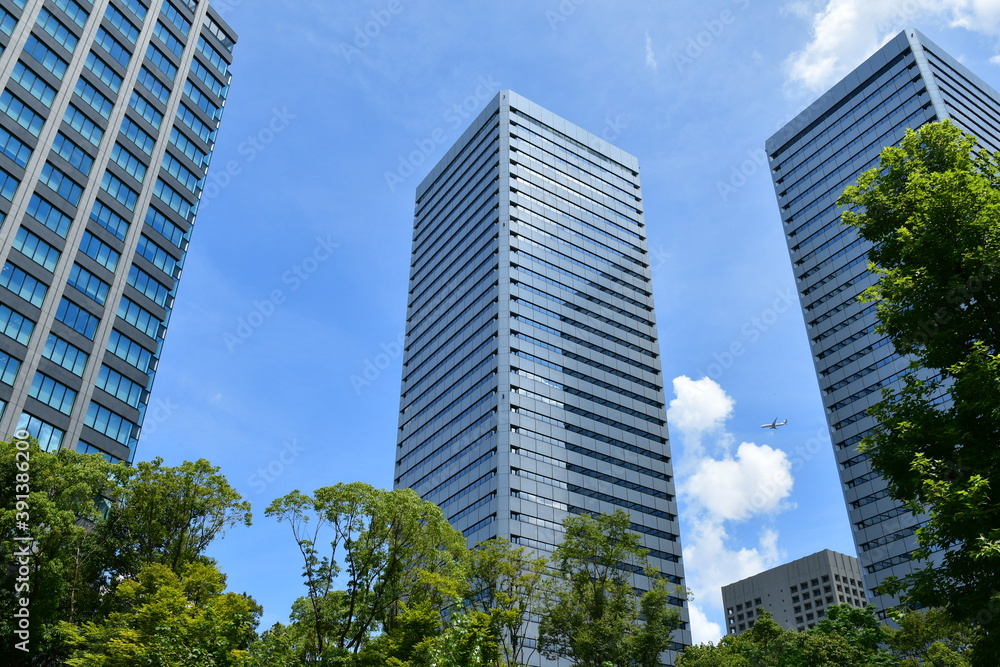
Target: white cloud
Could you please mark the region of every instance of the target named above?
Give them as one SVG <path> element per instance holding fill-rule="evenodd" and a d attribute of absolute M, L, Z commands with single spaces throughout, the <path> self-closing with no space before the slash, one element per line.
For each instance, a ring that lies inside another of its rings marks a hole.
<path fill-rule="evenodd" d="M 658 65 L 653 48 L 652 41 L 648 32 L 645 36 L 646 40 L 645 45 L 646 60 L 645 58 L 646 65 L 655 71 L 658 71 Z"/>
<path fill-rule="evenodd" d="M 739 447 L 735 457 L 726 457 L 720 460 L 709 458 L 701 460 L 693 473 L 682 482 L 681 489 L 691 500 L 699 504 L 713 516 L 722 520 L 742 521 L 759 514 L 769 514 L 784 509 L 783 502 L 790 494 L 794 483 L 791 473 L 791 463 L 784 452 L 765 445 L 744 442 Z"/>
<path fill-rule="evenodd" d="M 692 602 L 689 606 L 690 627 L 694 644 L 703 644 L 709 642 L 717 642 L 724 633 L 720 625 L 709 620 L 697 603 Z"/>
<path fill-rule="evenodd" d="M 691 618 L 693 638 L 696 643 L 718 640 L 725 632 L 718 623 L 710 621 L 706 610 L 712 610 L 722 619 L 721 590 L 723 586 L 754 575 L 780 564 L 785 556 L 777 546 L 778 533 L 772 529 L 764 529 L 758 537 L 758 543 L 753 547 L 730 548 L 729 544 L 732 539 L 721 522 L 705 518 L 693 522 L 685 537 L 687 543 L 683 550 L 683 557 L 686 564 L 687 587 L 692 591 Z M 704 617 L 704 622 L 699 621 L 700 628 L 695 626 L 696 618 L 695 605 L 699 606 L 696 614 Z"/>
<path fill-rule="evenodd" d="M 820 10 L 806 13 L 802 2 L 791 2 L 784 8 L 790 13 L 801 16 L 812 23 L 812 38 L 805 48 L 791 55 L 786 63 L 792 84 L 815 93 L 822 92 L 849 72 L 901 30 L 908 27 L 935 22 L 1000 37 L 1000 4 L 995 0 L 897 0 L 892 2 L 865 0 L 828 0 Z"/>
<path fill-rule="evenodd" d="M 685 444 L 697 446 L 704 434 L 719 431 L 726 420 L 731 416 L 735 403 L 715 381 L 706 377 L 699 380 L 693 380 L 685 375 L 673 379 L 673 387 L 677 398 L 671 401 L 668 410 L 668 423 L 675 434 L 680 434 L 683 439 L 691 441 Z"/>
<path fill-rule="evenodd" d="M 746 442 L 740 444 L 735 453 L 729 451 L 734 436 L 726 430 L 725 423 L 733 414 L 735 402 L 720 385 L 708 378 L 695 381 L 685 375 L 672 381 L 676 397 L 669 405 L 668 421 L 683 454 L 676 468 L 684 528 L 686 584 L 694 596 L 690 611 L 692 633 L 695 643 L 717 641 L 725 632 L 721 601 L 721 587 L 780 564 L 784 556 L 779 547 L 777 531 L 765 524 L 756 529 L 756 545 L 735 544 L 729 526 L 755 518 L 768 518 L 789 507 L 787 500 L 793 488 L 792 465 L 784 452 L 770 446 Z M 709 436 L 712 447 L 702 447 L 702 440 Z"/>

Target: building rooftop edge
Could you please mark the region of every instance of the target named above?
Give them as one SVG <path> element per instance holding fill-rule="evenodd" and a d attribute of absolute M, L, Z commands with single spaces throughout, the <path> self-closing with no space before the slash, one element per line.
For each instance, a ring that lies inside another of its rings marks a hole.
<path fill-rule="evenodd" d="M 467 142 L 492 114 L 499 111 L 502 105 L 521 110 L 533 116 L 545 124 L 558 126 L 554 128 L 569 135 L 576 140 L 636 173 L 639 171 L 639 162 L 637 157 L 623 150 L 596 134 L 585 129 L 510 89 L 501 89 L 470 122 L 462 133 L 416 187 L 416 200 L 420 199 L 429 187 L 457 154 L 462 150 Z"/>
<path fill-rule="evenodd" d="M 912 28 L 907 28 L 899 32 L 862 60 L 845 75 L 768 138 L 765 142 L 765 148 L 769 155 L 792 139 L 798 133 L 806 130 L 823 115 L 822 113 L 834 103 L 844 98 L 848 92 L 858 87 L 857 72 L 874 57 L 889 50 L 893 46 L 892 51 L 901 53 L 911 46 L 906 33 L 914 33 L 920 43 L 929 42 L 920 32 Z"/>
<path fill-rule="evenodd" d="M 770 572 L 792 566 L 807 560 L 816 558 L 825 554 L 830 554 L 843 556 L 857 561 L 856 557 L 829 549 L 824 549 L 814 553 L 761 571 L 755 574 L 722 586 L 723 590 L 750 580 Z"/>

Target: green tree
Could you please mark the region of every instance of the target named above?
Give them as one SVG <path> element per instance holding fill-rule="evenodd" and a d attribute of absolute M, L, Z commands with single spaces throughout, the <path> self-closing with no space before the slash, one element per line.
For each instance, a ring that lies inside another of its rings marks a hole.
<path fill-rule="evenodd" d="M 495 664 L 507 667 L 519 667 L 525 665 L 533 650 L 527 647 L 525 641 L 531 614 L 534 612 L 547 566 L 546 559 L 534 556 L 525 547 L 516 547 L 503 537 L 482 542 L 469 552 L 466 578 L 468 589 L 466 606 L 469 610 L 481 612 L 489 618 L 499 649 Z"/>
<path fill-rule="evenodd" d="M 271 503 L 265 513 L 289 524 L 302 556 L 306 595 L 293 605 L 292 623 L 300 633 L 299 656 L 303 662 L 326 664 L 356 664 L 375 636 L 386 636 L 371 649 L 382 651 L 398 634 L 413 634 L 413 614 L 426 613 L 427 605 L 437 616 L 440 629 L 442 612 L 463 586 L 461 563 L 466 548 L 464 537 L 450 526 L 438 507 L 420 499 L 411 489 L 384 491 L 359 482 L 319 488 L 310 497 L 295 491 Z M 416 645 L 412 637 L 398 645 Z"/>
<path fill-rule="evenodd" d="M 677 667 L 894 667 L 899 664 L 895 657 L 879 646 L 886 640 L 886 630 L 876 618 L 873 607 L 861 609 L 843 605 L 829 607 L 825 618 L 804 633 L 783 629 L 768 612 L 763 612 L 750 630 L 739 635 L 727 635 L 716 645 L 709 644 L 687 647 L 681 656 Z"/>
<path fill-rule="evenodd" d="M 105 521 L 101 523 L 100 530 L 108 547 L 108 559 L 114 562 L 114 575 L 132 578 L 145 566 L 152 563 L 162 563 L 175 570 L 185 564 L 202 558 L 208 546 L 228 529 L 239 524 L 250 526 L 252 521 L 251 507 L 229 483 L 217 467 L 202 459 L 175 467 L 164 466 L 161 457 L 148 462 L 140 462 L 130 469 L 126 483 L 119 489 Z"/>
<path fill-rule="evenodd" d="M 901 611 L 893 616 L 899 627 L 888 631 L 887 645 L 901 660 L 900 667 L 969 667 L 971 663 L 971 646 L 974 640 L 975 630 L 967 625 L 955 623 L 946 613 L 939 609 L 931 609 L 924 611 Z"/>
<path fill-rule="evenodd" d="M 797 633 L 782 628 L 768 612 L 762 612 L 752 627 L 747 631 L 739 635 L 725 635 L 716 646 L 712 644 L 695 645 L 685 648 L 678 661 L 678 667 L 784 667 L 789 664 L 789 657 L 798 646 L 799 640 Z"/>
<path fill-rule="evenodd" d="M 293 628 L 277 622 L 270 628 L 262 633 L 249 647 L 247 656 L 241 667 L 289 667 L 297 664 L 298 646 L 298 641 Z"/>
<path fill-rule="evenodd" d="M 630 530 L 631 522 L 628 514 L 620 510 L 611 515 L 589 516 L 569 516 L 564 521 L 565 537 L 552 556 L 557 567 L 539 625 L 539 651 L 551 660 L 560 657 L 572 660 L 581 667 L 603 667 L 607 663 L 617 666 L 653 667 L 659 665 L 659 656 L 671 644 L 671 633 L 680 626 L 680 611 L 672 605 L 667 582 L 648 564 L 648 550 L 642 547 L 639 536 Z M 633 585 L 633 577 L 642 575 L 650 590 L 639 595 Z"/>
<path fill-rule="evenodd" d="M 4 554 L 0 577 L 0 636 L 14 639 L 17 621 L 14 614 L 23 607 L 18 600 L 26 600 L 30 621 L 29 652 L 37 664 L 60 664 L 59 637 L 54 631 L 58 621 L 91 617 L 101 607 L 100 586 L 104 582 L 103 563 L 94 553 L 102 550 L 101 539 L 92 528 L 103 520 L 101 494 L 117 492 L 126 472 L 95 455 L 87 456 L 68 450 L 51 453 L 43 452 L 33 439 L 20 449 L 11 441 L 0 442 L 0 485 L 5 491 L 0 501 L 0 553 Z M 0 664 L 18 664 L 29 654 L 17 649 L 12 641 L 4 641 L 0 654 Z M 30 536 L 34 542 L 18 540 Z"/>
<path fill-rule="evenodd" d="M 163 667 L 230 667 L 242 664 L 248 656 L 248 649 L 256 638 L 255 629 L 262 609 L 248 596 L 224 592 L 225 578 L 212 563 L 190 562 L 175 571 L 162 564 L 147 565 L 137 574 L 137 579 L 122 582 L 113 593 L 118 610 L 104 619 L 80 624 L 63 623 L 59 626 L 72 652 L 66 663 L 71 667 L 132 667 L 136 665 L 157 665 Z"/>
<path fill-rule="evenodd" d="M 1000 456 L 996 445 L 1000 431 L 1000 229 L 1000 157 L 976 148 L 976 140 L 946 121 L 908 132 L 900 146 L 884 149 L 879 167 L 863 174 L 856 185 L 847 189 L 839 203 L 854 208 L 843 219 L 874 245 L 869 256 L 878 281 L 862 298 L 878 303 L 878 331 L 887 335 L 897 350 L 913 359 L 901 390 L 885 392 L 882 401 L 871 410 L 879 425 L 863 444 L 877 470 L 887 478 L 892 496 L 930 517 L 918 531 L 917 560 L 927 560 L 934 551 L 945 550 L 938 565 L 928 564 L 902 579 L 889 579 L 882 587 L 883 592 L 902 595 L 903 603 L 923 607 L 942 606 L 955 621 L 979 625 L 974 661 L 981 665 L 1000 665 L 1000 506 L 995 495 L 1000 488 Z"/>
<path fill-rule="evenodd" d="M 160 563 L 177 572 L 192 562 L 209 562 L 204 553 L 209 543 L 231 525 L 250 522 L 249 507 L 210 463 L 203 460 L 165 468 L 160 460 L 135 465 L 110 464 L 97 455 L 82 455 L 67 449 L 52 453 L 41 451 L 33 440 L 23 452 L 14 441 L 0 443 L 0 475 L 5 493 L 0 503 L 0 551 L 24 562 L 6 562 L 0 570 L 0 629 L 5 637 L 15 637 L 15 612 L 22 597 L 30 603 L 30 654 L 35 665 L 63 664 L 65 634 L 56 631 L 59 620 L 74 624 L 102 622 L 124 599 L 114 594 L 121 584 L 134 580 L 147 564 Z M 18 664 L 26 655 L 7 642 L 0 651 L 0 664 Z M 16 537 L 32 536 L 30 550 Z M 24 567 L 26 582 L 17 582 Z"/>
<path fill-rule="evenodd" d="M 894 657 L 882 648 L 887 639 L 886 628 L 876 617 L 874 607 L 859 608 L 842 604 L 829 607 L 826 612 L 826 616 L 805 634 L 806 640 L 804 651 L 811 661 L 804 664 L 856 665 L 860 667 L 887 667 L 898 664 Z"/>

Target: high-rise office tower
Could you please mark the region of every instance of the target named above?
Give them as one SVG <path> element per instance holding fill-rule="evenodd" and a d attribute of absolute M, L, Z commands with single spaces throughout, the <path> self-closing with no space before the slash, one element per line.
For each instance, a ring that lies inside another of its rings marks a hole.
<path fill-rule="evenodd" d="M 235 34 L 204 0 L 0 0 L 0 311 L 0 432 L 6 435 L 25 428 L 48 450 L 65 447 L 127 461 L 133 458 L 228 87 Z"/>
<path fill-rule="evenodd" d="M 547 556 L 561 540 L 561 521 L 568 514 L 627 512 L 660 571 L 679 585 L 683 576 L 643 209 L 636 158 L 509 91 L 501 91 L 417 188 L 395 483 L 436 503 L 472 544 L 500 535 Z M 676 636 L 677 643 L 689 643 L 687 629 Z"/>
<path fill-rule="evenodd" d="M 766 142 L 775 187 L 856 545 L 870 600 L 883 611 L 896 603 L 893 599 L 875 595 L 874 588 L 888 577 L 905 575 L 913 570 L 911 555 L 916 546 L 915 530 L 924 521 L 887 496 L 887 485 L 857 448 L 876 423 L 865 411 L 881 399 L 882 388 L 901 386 L 900 376 L 909 362 L 897 354 L 887 339 L 875 332 L 875 305 L 858 303 L 858 295 L 875 281 L 867 269 L 869 244 L 843 225 L 835 201 L 860 173 L 877 165 L 881 148 L 901 142 L 906 129 L 949 118 L 991 150 L 1000 149 L 1000 95 L 916 30 L 903 31 Z"/>

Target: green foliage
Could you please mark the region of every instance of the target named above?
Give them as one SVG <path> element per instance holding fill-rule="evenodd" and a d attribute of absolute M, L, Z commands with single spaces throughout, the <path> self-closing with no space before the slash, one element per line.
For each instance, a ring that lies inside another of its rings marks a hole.
<path fill-rule="evenodd" d="M 444 631 L 437 635 L 429 638 L 418 646 L 410 663 L 410 667 L 488 667 L 508 664 L 500 661 L 499 642 L 490 615 L 483 612 L 470 611 L 456 614 Z"/>
<path fill-rule="evenodd" d="M 19 596 L 29 599 L 32 664 L 40 665 L 62 664 L 70 653 L 65 639 L 75 634 L 56 630 L 60 620 L 78 628 L 103 627 L 112 612 L 128 613 L 128 599 L 118 591 L 133 585 L 148 565 L 159 564 L 179 575 L 190 563 L 208 563 L 204 553 L 210 541 L 234 523 L 250 523 L 249 507 L 208 462 L 203 460 L 173 468 L 163 466 L 160 460 L 131 467 L 124 464 L 111 465 L 97 455 L 82 455 L 66 449 L 53 453 L 42 452 L 33 440 L 27 451 L 27 461 L 19 460 L 14 442 L 0 442 L 0 478 L 4 487 L 15 491 L 0 498 L 0 552 L 14 554 L 25 545 L 14 538 L 28 534 L 35 540 L 29 553 L 20 557 L 26 561 L 28 588 L 17 590 L 19 571 L 0 568 L 0 632 L 6 637 L 14 637 L 13 615 Z M 17 664 L 25 655 L 7 641 L 0 651 L 0 664 Z M 26 522 L 17 506 L 18 484 L 29 486 Z M 29 530 L 25 531 L 17 525 L 24 520 Z"/>
<path fill-rule="evenodd" d="M 739 635 L 727 635 L 716 645 L 709 644 L 689 647 L 682 654 L 677 667 L 893 667 L 899 664 L 895 657 L 880 647 L 886 638 L 886 631 L 874 615 L 874 608 L 860 609 L 844 605 L 835 605 L 828 609 L 827 616 L 814 627 L 802 633 L 782 628 L 767 612 L 763 612 L 750 630 Z"/>
<path fill-rule="evenodd" d="M 209 544 L 227 529 L 236 525 L 251 525 L 250 503 L 231 487 L 225 477 L 205 459 L 183 463 L 176 468 L 164 466 L 161 458 L 146 462 L 140 462 L 130 469 L 126 484 L 122 486 L 101 529 L 106 536 L 117 573 L 131 578 L 148 563 L 162 563 L 173 569 L 202 557 Z"/>
<path fill-rule="evenodd" d="M 566 657 L 581 667 L 603 667 L 604 663 L 650 667 L 659 665 L 659 656 L 670 644 L 672 631 L 680 626 L 680 612 L 670 605 L 666 582 L 649 565 L 638 535 L 630 531 L 630 515 L 620 510 L 612 515 L 567 517 L 564 521 L 565 538 L 554 554 L 557 569 L 539 627 L 539 651 L 548 658 Z M 638 596 L 633 586 L 633 575 L 643 573 L 651 590 Z"/>
<path fill-rule="evenodd" d="M 862 445 L 871 455 L 874 467 L 887 478 L 893 496 L 930 517 L 918 533 L 917 559 L 926 560 L 933 552 L 944 550 L 940 566 L 927 565 L 904 578 L 887 580 L 882 591 L 902 595 L 903 603 L 925 607 L 943 606 L 954 621 L 978 624 L 975 655 L 976 665 L 1000 665 L 1000 506 L 995 497 L 1000 484 L 1000 459 L 996 445 L 1000 431 L 1000 232 L 1000 157 L 975 149 L 976 141 L 946 121 L 909 132 L 900 147 L 884 149 L 879 167 L 860 176 L 858 184 L 847 189 L 839 203 L 853 208 L 843 219 L 874 245 L 869 257 L 878 281 L 863 297 L 878 303 L 879 331 L 888 335 L 897 350 L 913 358 L 902 390 L 885 392 L 882 401 L 871 410 L 880 425 Z"/>
<path fill-rule="evenodd" d="M 425 622 L 414 623 L 413 614 L 436 614 L 441 625 L 440 617 L 447 604 L 462 588 L 461 560 L 466 548 L 463 536 L 450 526 L 438 507 L 419 498 L 411 489 L 384 491 L 359 482 L 320 488 L 310 497 L 295 491 L 271 503 L 265 513 L 289 524 L 302 556 L 306 595 L 294 604 L 292 618 L 298 634 L 298 656 L 304 662 L 315 661 L 321 664 L 359 664 L 368 648 L 388 661 L 387 646 L 416 646 L 422 638 L 413 636 L 414 627 L 431 627 Z M 376 636 L 381 640 L 370 646 Z"/>
<path fill-rule="evenodd" d="M 113 595 L 120 610 L 99 621 L 78 624 L 62 623 L 59 628 L 73 652 L 66 664 L 72 667 L 128 667 L 145 664 L 167 667 L 229 667 L 243 663 L 251 644 L 256 638 L 255 630 L 261 609 L 251 598 L 233 593 L 223 593 L 226 578 L 210 563 L 190 562 L 180 568 L 179 574 L 162 564 L 147 565 L 138 574 L 137 579 L 121 582 Z"/>
<path fill-rule="evenodd" d="M 114 493 L 126 475 L 120 467 L 113 466 L 97 456 L 86 456 L 67 450 L 52 454 L 43 452 L 32 439 L 28 448 L 19 458 L 14 442 L 0 442 L 0 487 L 11 490 L 0 497 L 0 553 L 16 556 L 27 569 L 22 581 L 15 581 L 20 574 L 6 561 L 0 571 L 0 636 L 15 638 L 14 612 L 19 598 L 28 599 L 31 623 L 29 648 L 32 655 L 39 656 L 43 664 L 56 664 L 60 656 L 59 639 L 54 630 L 58 620 L 85 618 L 97 612 L 101 605 L 99 584 L 103 582 L 102 562 L 93 555 L 101 550 L 101 538 L 90 527 L 102 520 L 99 499 L 103 493 Z M 0 650 L 0 664 L 14 664 L 25 655 L 6 640 Z M 27 495 L 25 515 L 17 508 L 17 495 Z M 15 540 L 28 535 L 34 539 L 33 544 Z M 17 528 L 22 521 L 27 525 L 27 531 Z"/>
<path fill-rule="evenodd" d="M 888 630 L 887 643 L 890 649 L 901 658 L 900 667 L 967 667 L 971 665 L 971 646 L 974 640 L 975 630 L 966 625 L 955 623 L 941 609 L 930 609 L 925 612 L 911 611 L 901 611 L 894 615 L 894 619 L 900 628 Z"/>
<path fill-rule="evenodd" d="M 524 665 L 532 652 L 524 644 L 530 615 L 535 609 L 537 599 L 540 593 L 547 566 L 546 559 L 533 556 L 523 547 L 515 547 L 506 539 L 498 538 L 485 541 L 469 552 L 466 568 L 467 599 L 464 605 L 472 611 L 485 614 L 498 644 L 498 655 L 493 664 L 515 667 Z"/>

